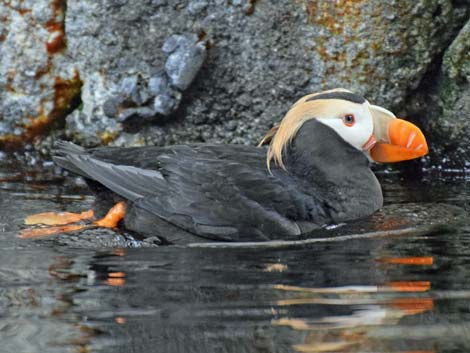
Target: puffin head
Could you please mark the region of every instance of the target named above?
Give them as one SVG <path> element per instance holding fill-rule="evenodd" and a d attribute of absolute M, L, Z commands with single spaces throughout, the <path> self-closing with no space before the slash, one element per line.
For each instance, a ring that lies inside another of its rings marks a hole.
<path fill-rule="evenodd" d="M 313 119 L 331 128 L 345 141 L 358 150 L 363 152 L 370 160 L 380 163 L 397 162 L 417 158 L 425 155 L 428 151 L 427 143 L 423 134 L 419 128 L 410 122 L 397 118 L 393 113 L 384 108 L 370 104 L 366 99 L 345 89 L 335 89 L 308 95 L 303 97 L 294 104 L 279 124 L 271 129 L 259 144 L 261 145 L 269 143 L 267 158 L 268 168 L 272 159 L 280 167 L 284 168 L 283 158 L 283 152 L 296 136 L 299 130 L 306 121 Z"/>

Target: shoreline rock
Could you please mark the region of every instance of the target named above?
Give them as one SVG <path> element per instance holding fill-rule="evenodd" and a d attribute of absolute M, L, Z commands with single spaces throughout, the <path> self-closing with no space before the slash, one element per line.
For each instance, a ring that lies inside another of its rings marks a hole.
<path fill-rule="evenodd" d="M 334 87 L 344 87 L 365 95 L 371 101 L 422 123 L 437 145 L 433 163 L 440 163 L 443 152 L 463 164 L 469 157 L 469 142 L 457 144 L 453 149 L 446 145 L 445 136 L 459 139 L 461 129 L 457 109 L 468 109 L 468 90 L 466 69 L 452 67 L 454 58 L 464 55 L 458 44 L 449 45 L 470 16 L 470 6 L 450 0 L 420 0 L 413 2 L 350 1 L 282 0 L 274 3 L 266 0 L 186 0 L 175 3 L 170 1 L 140 0 L 130 3 L 119 1 L 93 1 L 25 0 L 20 7 L 0 5 L 0 100 L 0 141 L 13 134 L 23 141 L 31 142 L 52 127 L 65 125 L 64 136 L 86 146 L 107 144 L 119 146 L 200 142 L 255 144 L 297 98 L 308 93 Z M 61 108 L 54 113 L 54 84 L 56 76 L 69 83 Z M 448 46 L 439 79 L 427 76 Z M 47 121 L 47 128 L 28 135 L 32 120 Z M 35 79 L 49 59 L 53 69 Z M 428 102 L 430 109 L 415 108 L 416 101 Z M 430 91 L 433 98 L 414 98 Z M 9 79 L 11 70 L 18 72 L 14 79 Z M 19 97 L 11 88 L 24 93 Z M 448 125 L 455 133 L 448 135 Z M 82 103 L 76 104 L 79 93 Z M 457 37 L 455 43 L 466 41 Z M 433 86 L 427 89 L 423 82 Z"/>

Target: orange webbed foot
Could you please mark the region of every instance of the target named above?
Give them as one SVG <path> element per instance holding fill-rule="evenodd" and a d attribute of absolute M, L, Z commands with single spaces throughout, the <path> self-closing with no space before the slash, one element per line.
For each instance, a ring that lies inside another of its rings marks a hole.
<path fill-rule="evenodd" d="M 67 212 L 61 213 L 54 213 L 50 212 L 37 214 L 30 216 L 25 219 L 25 224 L 30 225 L 34 225 L 41 224 L 50 226 L 44 228 L 26 229 L 20 232 L 18 237 L 24 239 L 31 239 L 44 237 L 64 233 L 99 227 L 113 228 L 117 227 L 118 223 L 123 219 L 125 215 L 126 207 L 124 202 L 119 202 L 109 210 L 105 217 L 90 224 L 76 224 L 76 222 L 93 219 L 94 215 L 92 210 L 76 214 Z"/>
<path fill-rule="evenodd" d="M 46 225 L 51 227 L 28 229 L 23 230 L 17 237 L 25 239 L 39 238 L 57 234 L 81 230 L 90 227 L 90 225 L 73 224 L 82 221 L 92 219 L 94 215 L 93 210 L 83 212 L 79 213 L 62 212 L 58 213 L 50 212 L 34 214 L 25 218 L 24 223 L 27 225 Z"/>
<path fill-rule="evenodd" d="M 119 202 L 110 209 L 106 215 L 106 216 L 101 219 L 94 222 L 94 224 L 100 227 L 113 228 L 117 227 L 118 223 L 124 218 L 126 210 L 126 206 L 124 202 L 122 201 L 120 202 Z"/>
<path fill-rule="evenodd" d="M 50 212 L 34 214 L 29 216 L 25 218 L 24 223 L 27 225 L 37 225 L 39 224 L 55 226 L 58 225 L 64 225 L 78 222 L 84 220 L 92 219 L 94 216 L 93 210 L 89 210 L 84 212 L 78 213 L 63 212 L 59 213 Z"/>

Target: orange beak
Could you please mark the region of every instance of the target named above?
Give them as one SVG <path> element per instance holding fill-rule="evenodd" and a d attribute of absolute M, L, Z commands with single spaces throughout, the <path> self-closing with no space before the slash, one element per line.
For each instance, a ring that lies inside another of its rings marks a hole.
<path fill-rule="evenodd" d="M 428 153 L 428 148 L 425 137 L 419 128 L 410 122 L 397 118 L 393 113 L 382 107 L 374 105 L 368 105 L 372 116 L 374 127 L 372 136 L 369 140 L 363 147 L 363 149 L 370 152 L 370 156 L 375 162 L 384 163 L 396 162 L 418 158 Z"/>
<path fill-rule="evenodd" d="M 385 126 L 378 130 L 382 136 L 375 136 L 377 143 L 370 149 L 370 155 L 373 160 L 380 163 L 385 163 L 396 162 L 418 158 L 427 154 L 428 152 L 428 148 L 426 140 L 421 130 L 415 125 L 410 122 L 400 119 L 394 118 L 392 119 L 387 119 L 386 126 Z M 375 128 L 374 130 L 374 136 L 376 133 Z"/>

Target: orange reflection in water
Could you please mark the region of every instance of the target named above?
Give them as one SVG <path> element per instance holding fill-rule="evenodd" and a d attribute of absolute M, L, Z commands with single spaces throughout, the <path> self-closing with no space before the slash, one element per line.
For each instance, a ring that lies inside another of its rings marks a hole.
<path fill-rule="evenodd" d="M 123 248 L 117 248 L 113 250 L 113 255 L 117 256 L 122 257 L 126 255 L 126 250 Z"/>
<path fill-rule="evenodd" d="M 25 229 L 20 232 L 16 237 L 23 239 L 33 239 L 40 238 L 48 236 L 77 231 L 83 230 L 92 227 L 89 225 L 85 225 L 69 224 L 71 225 L 54 226 L 43 228 Z"/>
<path fill-rule="evenodd" d="M 266 264 L 264 270 L 266 272 L 281 272 L 279 273 L 285 272 L 288 270 L 288 266 L 284 264 L 279 263 L 275 263 L 273 264 Z"/>
<path fill-rule="evenodd" d="M 431 283 L 428 281 L 392 281 L 394 282 L 390 282 L 386 283 L 386 286 L 394 290 L 392 291 L 403 292 L 422 292 L 429 291 L 431 287 Z"/>
<path fill-rule="evenodd" d="M 433 265 L 434 261 L 432 256 L 422 256 L 420 257 L 386 257 L 378 259 L 377 261 L 390 264 L 415 265 L 420 266 L 424 266 Z"/>
<path fill-rule="evenodd" d="M 298 286 L 280 285 L 272 286 L 276 290 L 290 293 L 289 297 L 278 300 L 274 303 L 284 308 L 297 305 L 324 305 L 347 306 L 352 308 L 353 313 L 349 315 L 334 315 L 313 319 L 289 317 L 282 317 L 272 321 L 273 326 L 286 326 L 296 331 L 305 332 L 303 342 L 292 346 L 293 350 L 304 353 L 325 352 L 347 353 L 369 351 L 374 351 L 400 353 L 436 353 L 432 350 L 415 350 L 401 351 L 390 349 L 381 342 L 380 337 L 376 330 L 384 326 L 399 324 L 400 320 L 407 316 L 421 314 L 433 310 L 435 301 L 429 297 L 410 297 L 388 298 L 393 293 L 403 293 L 399 296 L 415 293 L 424 293 L 431 289 L 431 281 L 390 281 L 382 285 L 352 286 L 320 288 L 307 288 Z M 404 261 L 408 263 L 416 263 L 416 261 Z M 429 260 L 417 262 L 429 263 Z"/>
<path fill-rule="evenodd" d="M 122 317 L 116 317 L 115 320 L 116 323 L 121 325 L 126 323 L 126 319 Z"/>
<path fill-rule="evenodd" d="M 434 302 L 432 298 L 426 297 L 422 298 L 397 298 L 389 302 L 388 305 L 394 308 L 399 309 L 403 311 L 405 315 L 414 315 L 426 312 L 432 310 L 434 306 Z"/>
<path fill-rule="evenodd" d="M 125 284 L 125 280 L 126 274 L 123 272 L 110 272 L 109 274 L 108 272 L 108 277 L 105 281 L 105 283 L 111 286 L 118 286 L 118 287 L 126 285 Z"/>

